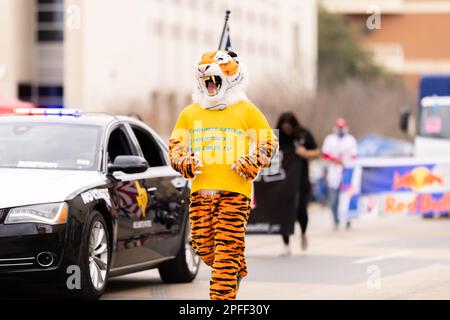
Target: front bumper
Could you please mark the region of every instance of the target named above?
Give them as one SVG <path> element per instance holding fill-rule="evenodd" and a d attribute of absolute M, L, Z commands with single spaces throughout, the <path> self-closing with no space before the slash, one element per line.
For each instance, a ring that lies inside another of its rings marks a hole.
<path fill-rule="evenodd" d="M 63 259 L 66 230 L 66 225 L 58 225 L 54 226 L 37 224 L 22 224 L 8 225 L 0 224 L 0 274 L 10 274 L 36 272 L 50 271 L 54 271 L 60 268 Z M 45 260 L 50 263 L 40 264 L 44 259 L 42 253 L 51 255 L 53 259 Z"/>

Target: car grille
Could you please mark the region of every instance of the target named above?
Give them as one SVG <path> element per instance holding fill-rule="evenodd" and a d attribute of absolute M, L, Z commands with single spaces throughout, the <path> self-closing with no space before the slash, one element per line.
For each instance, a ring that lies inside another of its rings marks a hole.
<path fill-rule="evenodd" d="M 16 258 L 4 259 L 0 259 L 0 270 L 7 268 L 26 267 L 33 266 L 35 261 L 35 257 L 27 257 L 23 258 Z"/>

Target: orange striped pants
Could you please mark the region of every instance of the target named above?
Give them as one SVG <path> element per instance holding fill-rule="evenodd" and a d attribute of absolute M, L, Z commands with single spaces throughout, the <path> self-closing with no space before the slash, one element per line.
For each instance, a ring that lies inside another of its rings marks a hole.
<path fill-rule="evenodd" d="M 245 258 L 245 232 L 250 210 L 250 199 L 242 194 L 224 191 L 201 190 L 192 194 L 190 202 L 190 218 L 192 234 L 192 246 L 204 263 L 212 268 L 210 284 L 210 300 L 232 300 L 236 299 L 238 277 L 244 277 L 248 274 Z"/>

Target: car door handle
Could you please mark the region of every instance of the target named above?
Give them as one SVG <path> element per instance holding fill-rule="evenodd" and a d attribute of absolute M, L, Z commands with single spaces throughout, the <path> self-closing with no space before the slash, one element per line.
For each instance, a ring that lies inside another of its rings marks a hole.
<path fill-rule="evenodd" d="M 151 187 L 146 190 L 150 193 L 154 193 L 159 189 L 157 187 Z"/>

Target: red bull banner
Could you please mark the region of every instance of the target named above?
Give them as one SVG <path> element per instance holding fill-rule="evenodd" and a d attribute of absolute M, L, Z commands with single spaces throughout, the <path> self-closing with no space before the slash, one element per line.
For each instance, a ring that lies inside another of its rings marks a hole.
<path fill-rule="evenodd" d="M 375 216 L 381 214 L 409 214 L 437 215 L 450 213 L 450 160 L 430 161 L 414 159 L 409 159 L 362 160 L 352 165 L 353 176 L 343 186 L 341 193 L 342 206 L 340 208 L 342 215 L 354 215 L 355 211 L 360 215 Z M 353 202 L 353 207 L 348 206 Z M 350 195 L 348 190 L 353 191 Z M 353 201 L 349 202 L 350 196 Z M 355 196 L 357 200 L 355 207 Z"/>

